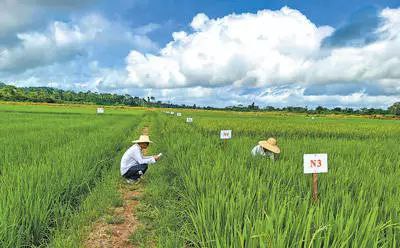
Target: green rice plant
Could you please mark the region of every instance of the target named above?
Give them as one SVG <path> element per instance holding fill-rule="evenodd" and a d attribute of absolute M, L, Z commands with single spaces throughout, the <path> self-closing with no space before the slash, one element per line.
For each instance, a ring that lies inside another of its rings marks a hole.
<path fill-rule="evenodd" d="M 108 224 L 114 224 L 116 225 L 121 224 L 125 222 L 125 218 L 123 216 L 113 215 L 107 215 L 105 218 L 105 222 Z"/>
<path fill-rule="evenodd" d="M 140 122 L 142 113 L 138 111 L 129 113 L 125 112 L 97 116 L 93 110 L 90 114 L 86 110 L 82 112 L 59 114 L 54 109 L 50 112 L 43 111 L 47 106 L 36 106 L 25 111 L 25 106 L 18 106 L 4 112 L 0 107 L 0 131 L 2 135 L 0 139 L 1 154 L 0 165 L 0 247 L 20 247 L 43 246 L 50 240 L 54 232 L 80 211 L 81 204 L 91 192 L 94 187 L 101 182 L 114 163 L 115 155 L 125 147 L 123 143 Z"/>
<path fill-rule="evenodd" d="M 313 120 L 304 116 L 283 116 L 267 114 L 248 114 L 216 112 L 197 112 L 183 112 L 193 117 L 194 122 L 189 125 L 181 118 L 160 113 L 154 120 L 152 128 L 161 139 L 156 145 L 165 155 L 148 177 L 148 187 L 144 199 L 150 208 L 157 209 L 159 216 L 155 218 L 157 229 L 157 240 L 159 247 L 369 247 L 396 247 L 400 238 L 400 206 L 398 202 L 400 195 L 399 165 L 400 157 L 398 142 L 400 138 L 400 126 L 398 121 L 372 120 L 357 118 L 342 119 L 321 117 Z M 329 173 L 319 175 L 319 202 L 315 205 L 311 199 L 311 176 L 303 174 L 303 157 L 304 153 L 329 153 Z M 280 159 L 275 162 L 262 158 L 253 158 L 249 152 L 256 143 L 271 136 L 277 138 L 282 151 Z M 233 139 L 223 143 L 219 139 L 220 129 L 233 129 Z"/>

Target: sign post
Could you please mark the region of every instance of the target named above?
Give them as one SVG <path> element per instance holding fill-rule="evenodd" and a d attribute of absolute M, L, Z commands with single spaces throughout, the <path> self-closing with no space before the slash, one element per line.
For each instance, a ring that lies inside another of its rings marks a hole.
<path fill-rule="evenodd" d="M 192 123 L 193 121 L 192 117 L 187 117 L 186 120 L 187 123 Z"/>
<path fill-rule="evenodd" d="M 317 173 L 313 173 L 313 188 L 312 197 L 314 202 L 317 202 L 318 200 L 318 175 Z"/>
<path fill-rule="evenodd" d="M 318 173 L 327 173 L 328 171 L 328 165 L 327 154 L 304 154 L 303 158 L 304 160 L 304 174 L 313 174 L 312 185 L 313 185 L 312 194 L 313 201 L 316 202 L 318 201 Z"/>
<path fill-rule="evenodd" d="M 104 108 L 100 107 L 101 108 L 97 108 L 97 114 L 103 114 L 104 112 Z"/>
<path fill-rule="evenodd" d="M 175 114 L 179 117 L 183 114 L 180 113 Z"/>
<path fill-rule="evenodd" d="M 232 138 L 232 130 L 221 130 L 220 133 L 220 139 L 224 140 L 224 143 L 226 147 L 227 140 Z"/>

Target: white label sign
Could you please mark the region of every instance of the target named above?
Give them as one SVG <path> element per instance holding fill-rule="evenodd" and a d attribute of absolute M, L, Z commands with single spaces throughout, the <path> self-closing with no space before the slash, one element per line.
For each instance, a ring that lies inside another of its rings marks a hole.
<path fill-rule="evenodd" d="M 181 116 L 181 113 L 178 113 L 175 115 L 180 116 Z"/>
<path fill-rule="evenodd" d="M 170 112 L 171 115 L 174 115 L 174 112 Z"/>
<path fill-rule="evenodd" d="M 328 171 L 328 165 L 327 154 L 304 154 L 304 174 L 319 173 L 327 173 Z"/>
<path fill-rule="evenodd" d="M 99 114 L 103 114 L 104 112 L 104 108 L 97 108 L 97 113 Z"/>
<path fill-rule="evenodd" d="M 220 139 L 231 139 L 232 135 L 232 130 L 221 130 L 220 135 Z"/>
<path fill-rule="evenodd" d="M 190 117 L 186 118 L 186 120 L 187 123 L 192 123 L 193 121 L 194 120 Z"/>

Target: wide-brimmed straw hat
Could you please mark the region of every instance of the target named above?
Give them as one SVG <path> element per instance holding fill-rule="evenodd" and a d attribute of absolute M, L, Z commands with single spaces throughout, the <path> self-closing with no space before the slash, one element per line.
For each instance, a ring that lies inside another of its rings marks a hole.
<path fill-rule="evenodd" d="M 148 135 L 140 135 L 139 139 L 137 140 L 132 141 L 132 143 L 153 143 L 152 140 L 151 142 Z"/>
<path fill-rule="evenodd" d="M 258 144 L 262 147 L 274 153 L 280 153 L 280 149 L 277 145 L 277 143 L 276 139 L 272 138 L 267 139 L 269 140 L 258 141 L 260 142 Z"/>

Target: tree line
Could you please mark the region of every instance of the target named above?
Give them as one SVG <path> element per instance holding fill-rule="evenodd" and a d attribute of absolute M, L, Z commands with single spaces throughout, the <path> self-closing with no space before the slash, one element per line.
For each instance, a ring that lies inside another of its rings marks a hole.
<path fill-rule="evenodd" d="M 76 92 L 68 90 L 64 90 L 48 87 L 18 87 L 4 84 L 0 82 L 0 100 L 7 101 L 30 102 L 61 103 L 77 103 L 103 105 L 117 105 L 136 106 L 151 107 L 174 108 L 206 109 L 215 110 L 246 111 L 277 111 L 312 114 L 354 114 L 377 115 L 388 115 L 386 114 L 400 115 L 400 102 L 395 103 L 387 109 L 371 108 L 365 108 L 357 109 L 336 107 L 331 109 L 320 106 L 314 109 L 310 109 L 306 107 L 300 107 L 290 106 L 281 108 L 277 108 L 272 106 L 260 107 L 253 103 L 247 106 L 241 105 L 218 108 L 209 106 L 203 107 L 199 107 L 195 104 L 191 105 L 167 103 L 155 100 L 153 96 L 142 98 L 136 96 L 134 97 L 128 94 L 123 95 L 107 93 L 101 93 L 88 91 L 86 92 Z"/>
<path fill-rule="evenodd" d="M 298 113 L 317 114 L 350 114 L 373 115 L 390 115 L 388 114 L 396 115 L 400 115 L 400 102 L 395 103 L 387 109 L 373 108 L 362 108 L 358 109 L 348 108 L 335 107 L 330 109 L 322 106 L 319 106 L 314 109 L 310 109 L 306 107 L 289 106 L 281 108 L 277 108 L 272 106 L 260 107 L 252 103 L 251 105 L 245 106 L 242 105 L 225 107 L 225 109 L 229 110 L 238 111 L 277 111 Z"/>

